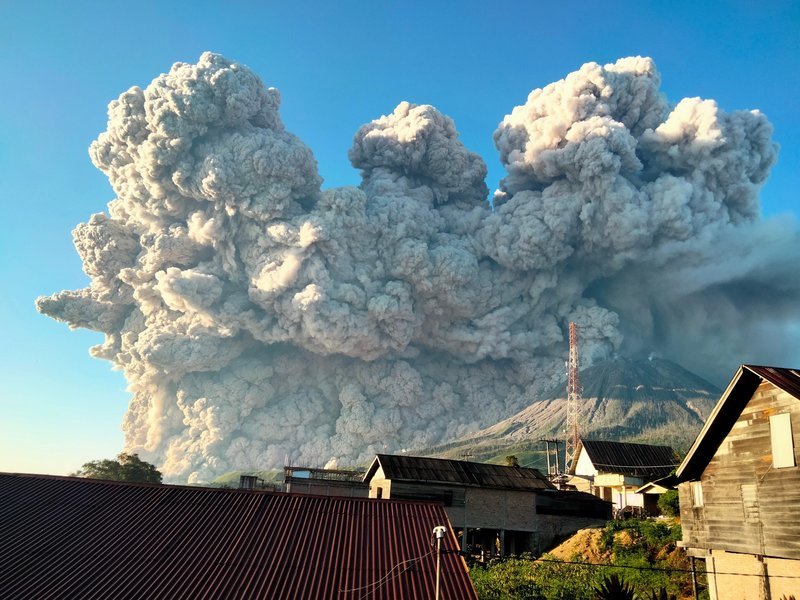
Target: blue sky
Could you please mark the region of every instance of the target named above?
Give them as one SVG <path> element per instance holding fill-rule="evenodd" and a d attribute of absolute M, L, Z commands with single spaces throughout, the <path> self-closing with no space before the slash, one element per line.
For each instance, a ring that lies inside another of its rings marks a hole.
<path fill-rule="evenodd" d="M 99 334 L 73 330 L 36 313 L 33 302 L 38 295 L 83 287 L 87 282 L 71 242 L 71 228 L 103 209 L 113 194 L 104 176 L 91 165 L 87 146 L 105 128 L 107 103 L 133 84 L 144 86 L 177 61 L 194 62 L 204 50 L 216 51 L 250 66 L 268 84 L 282 90 L 282 120 L 314 151 L 326 187 L 358 183 L 359 177 L 346 158 L 353 135 L 360 125 L 390 111 L 402 100 L 433 104 L 454 119 L 466 146 L 482 155 L 489 167 L 488 185 L 492 190 L 503 175 L 491 138 L 497 123 L 533 89 L 559 79 L 589 61 L 604 63 L 633 54 L 653 56 L 662 74 L 662 89 L 673 102 L 690 95 L 713 98 L 726 110 L 758 108 L 770 118 L 782 151 L 761 196 L 764 215 L 797 215 L 797 191 L 800 186 L 800 121 L 796 114 L 800 85 L 800 5 L 792 2 L 429 2 L 138 2 L 6 2 L 0 3 L 0 196 L 5 216 L 0 237 L 0 269 L 3 283 L 0 320 L 0 471 L 67 473 L 89 460 L 114 456 L 122 447 L 120 424 L 128 400 L 124 378 L 107 363 L 89 358 L 88 347 L 101 341 Z"/>

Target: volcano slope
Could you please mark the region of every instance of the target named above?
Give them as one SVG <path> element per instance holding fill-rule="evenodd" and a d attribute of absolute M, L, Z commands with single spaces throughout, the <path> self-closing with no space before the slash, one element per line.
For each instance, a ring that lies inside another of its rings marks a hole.
<path fill-rule="evenodd" d="M 672 445 L 679 452 L 685 451 L 693 441 L 721 394 L 721 390 L 713 384 L 671 361 L 659 358 L 645 359 L 616 358 L 584 369 L 580 374 L 583 391 L 579 410 L 581 435 L 592 438 Z M 522 464 L 542 467 L 546 463 L 540 438 L 564 438 L 566 414 L 566 378 L 562 382 L 518 413 L 491 426 L 447 444 L 425 449 L 426 454 L 449 457 L 470 456 L 473 460 L 502 461 L 505 456 L 515 454 Z"/>

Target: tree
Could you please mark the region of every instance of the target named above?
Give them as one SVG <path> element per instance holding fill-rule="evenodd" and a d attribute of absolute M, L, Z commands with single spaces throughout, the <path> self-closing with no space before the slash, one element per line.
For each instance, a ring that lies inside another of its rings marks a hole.
<path fill-rule="evenodd" d="M 103 459 L 86 463 L 73 475 L 86 478 L 148 483 L 162 483 L 162 475 L 155 466 L 140 459 L 137 454 L 128 454 L 123 452 L 118 455 L 116 460 Z"/>
<path fill-rule="evenodd" d="M 657 503 L 662 514 L 666 516 L 675 517 L 680 515 L 679 496 L 678 492 L 675 490 L 668 490 L 659 496 Z"/>
<path fill-rule="evenodd" d="M 507 466 L 516 467 L 520 467 L 519 462 L 517 456 L 513 455 L 510 455 L 505 457 L 505 465 Z"/>

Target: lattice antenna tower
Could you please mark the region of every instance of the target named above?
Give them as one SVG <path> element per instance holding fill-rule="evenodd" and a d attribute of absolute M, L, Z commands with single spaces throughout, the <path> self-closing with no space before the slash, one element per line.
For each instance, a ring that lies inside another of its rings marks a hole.
<path fill-rule="evenodd" d="M 565 456 L 565 470 L 569 469 L 573 460 L 578 444 L 580 434 L 578 420 L 582 390 L 579 379 L 579 358 L 577 324 L 573 322 L 569 322 L 569 354 L 567 380 L 567 406 Z"/>

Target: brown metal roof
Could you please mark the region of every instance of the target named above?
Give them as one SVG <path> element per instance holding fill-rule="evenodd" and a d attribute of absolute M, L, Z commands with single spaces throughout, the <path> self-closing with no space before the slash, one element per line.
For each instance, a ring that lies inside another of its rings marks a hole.
<path fill-rule="evenodd" d="M 554 487 L 541 472 L 535 469 L 519 467 L 513 467 L 473 462 L 401 455 L 392 455 L 378 454 L 367 472 L 364 481 L 370 481 L 378 466 L 382 467 L 386 478 L 391 480 L 436 482 L 465 486 L 500 489 L 529 490 L 554 489 Z"/>
<path fill-rule="evenodd" d="M 800 371 L 795 369 L 750 365 L 742 365 L 734 376 L 704 425 L 686 456 L 675 473 L 679 481 L 697 480 L 730 431 L 762 381 L 766 380 L 800 400 Z"/>
<path fill-rule="evenodd" d="M 444 524 L 448 529 L 442 546 L 449 551 L 442 556 L 442 599 L 476 599 L 463 559 L 456 553 L 457 543 L 441 504 L 329 497 L 162 485 L 132 484 L 74 478 L 0 473 L 0 598 L 242 598 L 426 598 L 434 597 L 435 557 L 430 544 L 433 527 Z"/>
<path fill-rule="evenodd" d="M 579 455 L 581 447 L 585 449 L 594 467 L 601 473 L 615 473 L 637 477 L 653 478 L 666 476 L 677 467 L 680 461 L 674 450 L 668 446 L 660 446 L 623 442 L 581 439 L 575 457 Z"/>
<path fill-rule="evenodd" d="M 793 369 L 751 365 L 743 365 L 743 367 L 751 371 L 774 385 L 790 394 L 796 398 L 800 399 L 800 371 Z"/>

